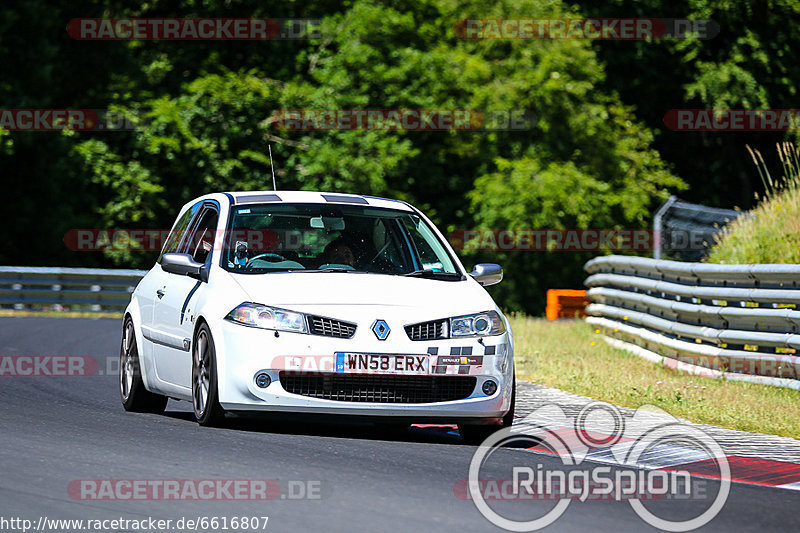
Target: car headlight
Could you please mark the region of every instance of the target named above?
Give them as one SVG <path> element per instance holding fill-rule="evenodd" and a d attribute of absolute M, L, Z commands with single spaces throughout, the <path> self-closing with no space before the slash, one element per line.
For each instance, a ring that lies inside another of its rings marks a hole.
<path fill-rule="evenodd" d="M 230 321 L 248 326 L 266 329 L 295 332 L 300 333 L 307 333 L 307 326 L 305 316 L 301 313 L 286 310 L 253 303 L 243 303 L 231 311 L 225 318 Z"/>
<path fill-rule="evenodd" d="M 450 321 L 450 338 L 460 337 L 483 336 L 499 335 L 505 331 L 505 326 L 503 321 L 499 314 L 495 311 L 489 311 L 480 313 L 451 318 Z"/>

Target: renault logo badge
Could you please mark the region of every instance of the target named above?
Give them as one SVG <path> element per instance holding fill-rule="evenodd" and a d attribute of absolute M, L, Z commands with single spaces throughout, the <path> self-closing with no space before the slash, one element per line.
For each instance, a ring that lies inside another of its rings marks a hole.
<path fill-rule="evenodd" d="M 382 341 L 386 340 L 390 333 L 390 329 L 387 323 L 382 319 L 377 319 L 373 324 L 371 329 L 377 338 Z"/>

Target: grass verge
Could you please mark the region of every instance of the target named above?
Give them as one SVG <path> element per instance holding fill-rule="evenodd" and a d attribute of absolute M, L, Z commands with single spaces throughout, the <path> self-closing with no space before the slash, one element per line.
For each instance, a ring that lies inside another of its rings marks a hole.
<path fill-rule="evenodd" d="M 667 368 L 608 345 L 600 334 L 583 321 L 550 321 L 525 317 L 512 317 L 511 323 L 515 339 L 515 360 L 517 377 L 577 394 L 635 409 L 643 405 L 654 405 L 675 416 L 695 422 L 746 431 L 800 438 L 800 391 L 782 388 L 694 376 Z"/>
<path fill-rule="evenodd" d="M 800 263 L 800 189 L 795 186 L 781 192 L 758 205 L 752 212 L 753 217 L 741 217 L 723 229 L 706 262 L 727 264 L 774 263 Z"/>
<path fill-rule="evenodd" d="M 783 164 L 784 175 L 778 183 L 774 183 L 758 151 L 750 151 L 768 193 L 750 213 L 752 216 L 739 218 L 724 228 L 713 247 L 706 261 L 711 263 L 732 264 L 773 263 L 800 263 L 800 161 L 795 147 L 787 143 L 778 144 L 778 154 Z"/>

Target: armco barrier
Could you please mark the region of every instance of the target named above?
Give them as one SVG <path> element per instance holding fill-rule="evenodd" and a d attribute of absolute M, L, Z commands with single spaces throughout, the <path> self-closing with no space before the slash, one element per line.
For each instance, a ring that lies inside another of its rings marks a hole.
<path fill-rule="evenodd" d="M 626 256 L 597 257 L 586 263 L 588 295 L 592 303 L 587 307 L 588 322 L 603 330 L 606 335 L 616 339 L 615 345 L 623 346 L 641 355 L 646 349 L 651 360 L 662 360 L 670 366 L 697 373 L 778 385 L 800 389 L 800 359 L 797 355 L 800 346 L 800 265 L 775 264 L 745 265 L 722 265 L 668 261 Z"/>
<path fill-rule="evenodd" d="M 18 309 L 53 309 L 101 311 L 123 311 L 130 300 L 131 293 L 142 277 L 147 273 L 143 270 L 70 268 L 28 267 L 6 267 L 0 267 L 0 306 Z"/>

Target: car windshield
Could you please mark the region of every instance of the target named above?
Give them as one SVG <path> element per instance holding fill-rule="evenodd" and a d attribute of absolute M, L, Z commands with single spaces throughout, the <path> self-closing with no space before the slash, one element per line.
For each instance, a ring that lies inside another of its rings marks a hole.
<path fill-rule="evenodd" d="M 443 244 L 428 224 L 417 215 L 411 212 L 365 206 L 305 204 L 277 204 L 265 203 L 234 206 L 228 228 L 229 241 L 222 258 L 222 266 L 232 272 L 249 274 L 294 271 L 317 272 L 355 272 L 414 276 L 452 280 L 461 279 L 461 275 Z"/>

